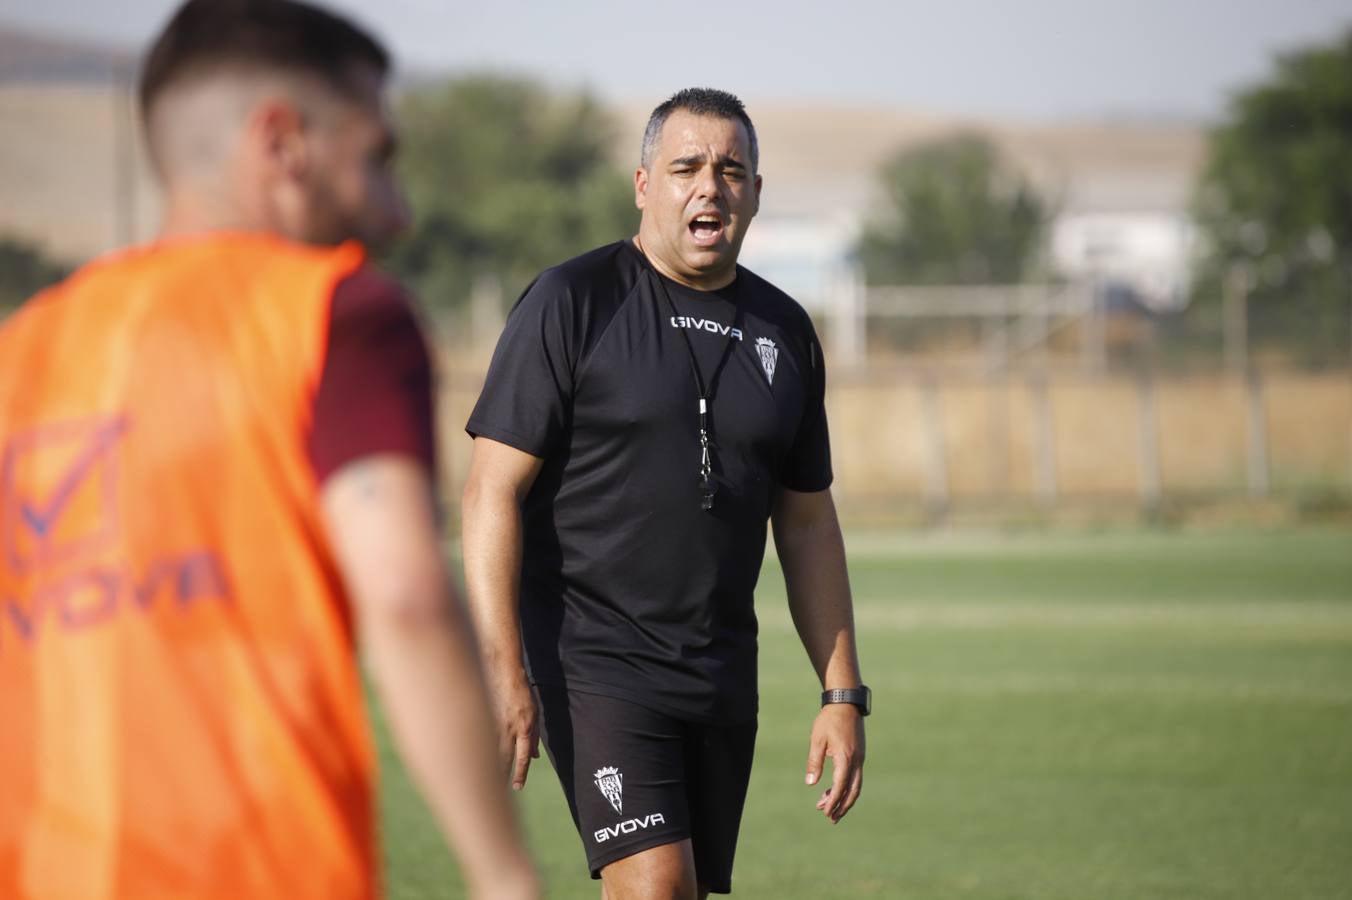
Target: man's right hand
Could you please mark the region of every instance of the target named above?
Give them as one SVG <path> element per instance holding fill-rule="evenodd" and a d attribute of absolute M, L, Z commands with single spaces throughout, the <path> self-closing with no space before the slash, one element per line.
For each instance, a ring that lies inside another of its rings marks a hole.
<path fill-rule="evenodd" d="M 538 713 L 532 691 L 524 672 L 519 669 L 514 672 L 490 678 L 500 739 L 500 748 L 503 759 L 508 761 L 512 788 L 518 792 L 525 786 L 531 759 L 539 757 L 539 736 Z"/>

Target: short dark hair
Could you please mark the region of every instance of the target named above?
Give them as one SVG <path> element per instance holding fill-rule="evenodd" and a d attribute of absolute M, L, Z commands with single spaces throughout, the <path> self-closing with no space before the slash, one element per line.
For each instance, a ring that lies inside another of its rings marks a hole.
<path fill-rule="evenodd" d="M 641 151 L 641 164 L 645 169 L 649 166 L 666 120 L 675 111 L 684 110 L 693 114 L 738 120 L 745 126 L 749 140 L 750 167 L 753 173 L 758 171 L 758 143 L 755 128 L 741 100 L 731 93 L 711 88 L 688 88 L 680 91 L 655 108 L 650 116 L 644 133 Z"/>
<path fill-rule="evenodd" d="M 139 75 L 138 96 L 142 117 L 147 116 L 154 102 L 168 88 L 188 78 L 214 70 L 234 68 L 292 72 L 316 75 L 345 97 L 352 95 L 351 69 L 354 64 L 367 64 L 384 76 L 390 69 L 390 55 L 375 38 L 345 18 L 299 0 L 188 0 L 179 7 L 147 52 Z"/>

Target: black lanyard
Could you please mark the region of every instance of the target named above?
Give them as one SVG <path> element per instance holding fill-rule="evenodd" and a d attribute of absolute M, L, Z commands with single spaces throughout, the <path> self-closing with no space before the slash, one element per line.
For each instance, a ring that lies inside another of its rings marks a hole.
<path fill-rule="evenodd" d="M 743 311 L 741 305 L 735 303 L 734 321 L 707 388 L 703 379 L 695 352 L 685 328 L 678 328 L 685 345 L 698 393 L 700 460 L 699 472 L 700 506 L 703 511 L 711 510 L 716 489 L 712 475 L 711 448 L 708 426 L 708 411 L 716 391 L 721 373 L 731 353 L 736 334 L 740 336 Z M 670 310 L 675 325 L 675 319 L 680 315 L 666 286 L 664 277 L 649 263 L 649 267 Z"/>

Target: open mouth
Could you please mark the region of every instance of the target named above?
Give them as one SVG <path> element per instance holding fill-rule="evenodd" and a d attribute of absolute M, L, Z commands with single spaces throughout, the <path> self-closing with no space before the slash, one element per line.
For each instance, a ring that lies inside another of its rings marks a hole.
<path fill-rule="evenodd" d="M 724 225 L 722 218 L 716 213 L 702 213 L 691 220 L 688 226 L 690 232 L 696 244 L 700 246 L 710 246 L 716 243 L 723 235 Z"/>

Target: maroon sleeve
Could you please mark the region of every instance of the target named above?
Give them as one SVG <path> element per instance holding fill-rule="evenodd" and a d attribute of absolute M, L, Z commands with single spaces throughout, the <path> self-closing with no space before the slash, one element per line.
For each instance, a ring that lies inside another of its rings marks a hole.
<path fill-rule="evenodd" d="M 403 454 L 421 461 L 435 480 L 436 458 L 434 431 L 432 370 L 428 350 L 408 297 L 395 282 L 366 269 L 345 278 L 334 289 L 325 361 L 315 398 L 313 425 L 307 448 L 317 481 L 321 484 L 345 463 L 376 454 Z"/>

